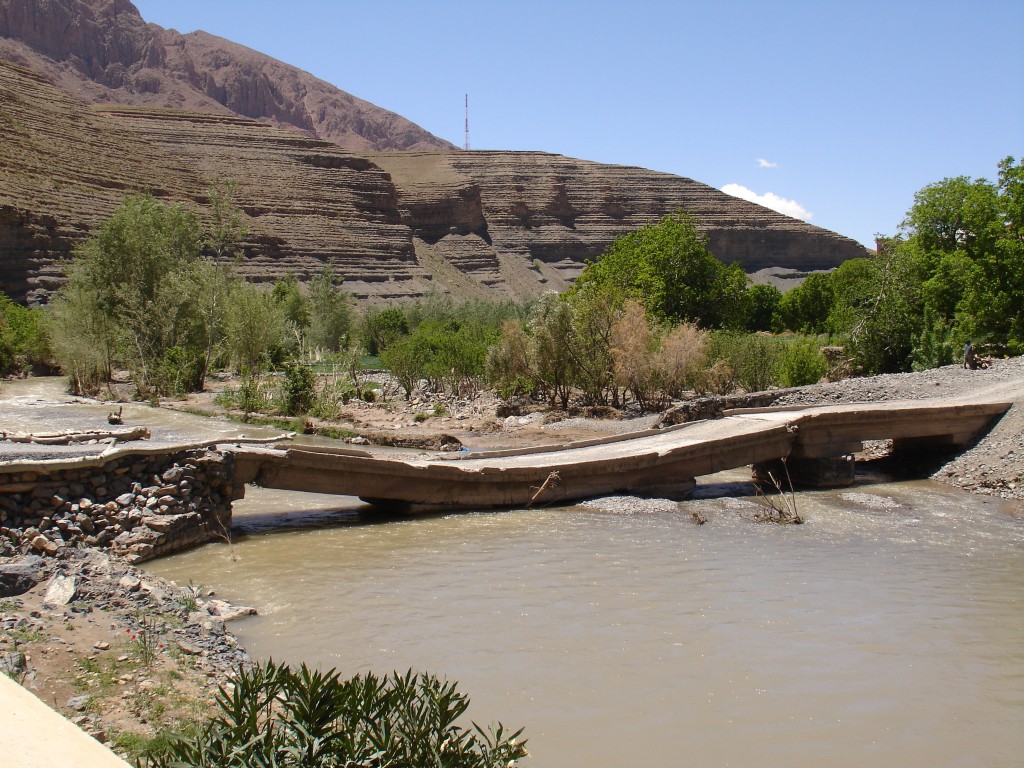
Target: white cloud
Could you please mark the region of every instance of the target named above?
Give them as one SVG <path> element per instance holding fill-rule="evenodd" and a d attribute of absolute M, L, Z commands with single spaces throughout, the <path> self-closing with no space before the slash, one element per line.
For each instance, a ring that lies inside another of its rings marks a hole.
<path fill-rule="evenodd" d="M 764 206 L 789 216 L 809 221 L 813 218 L 813 214 L 807 210 L 797 201 L 784 198 L 771 192 L 767 192 L 763 194 L 758 194 L 739 184 L 732 183 L 724 185 L 721 189 L 724 193 Z"/>
<path fill-rule="evenodd" d="M 756 162 L 759 168 L 773 169 L 779 167 L 778 163 L 762 158 L 758 158 Z"/>

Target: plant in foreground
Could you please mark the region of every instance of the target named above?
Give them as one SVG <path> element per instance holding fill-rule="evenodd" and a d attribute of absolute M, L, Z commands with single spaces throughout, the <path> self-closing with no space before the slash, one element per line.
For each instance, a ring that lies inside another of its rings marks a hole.
<path fill-rule="evenodd" d="M 246 767 L 374 768 L 388 766 L 411 768 L 440 768 L 447 765 L 462 768 L 509 768 L 527 754 L 520 730 L 508 735 L 500 724 L 484 729 L 473 723 L 469 729 L 456 724 L 468 708 L 469 698 L 457 691 L 454 683 L 445 682 L 432 675 L 396 672 L 381 678 L 370 673 L 343 680 L 334 669 L 325 673 L 302 665 L 298 670 L 270 661 L 238 672 L 233 686 L 222 686 L 215 698 L 220 713 L 205 724 L 196 737 L 171 736 L 164 750 L 139 763 L 154 768 L 239 768 Z"/>
<path fill-rule="evenodd" d="M 160 640 L 160 627 L 156 619 L 142 614 L 139 619 L 139 628 L 133 633 L 130 628 L 126 630 L 134 653 L 143 667 L 147 668 L 151 667 L 158 654 L 163 648 L 163 644 Z"/>

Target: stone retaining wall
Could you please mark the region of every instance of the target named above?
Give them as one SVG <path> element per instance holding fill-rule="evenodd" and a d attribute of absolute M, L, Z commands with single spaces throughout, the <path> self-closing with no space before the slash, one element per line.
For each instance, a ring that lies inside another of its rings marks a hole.
<path fill-rule="evenodd" d="M 203 447 L 156 455 L 131 453 L 70 466 L 66 463 L 48 467 L 46 462 L 0 469 L 0 555 L 29 552 L 58 557 L 66 550 L 85 546 L 107 548 L 134 564 L 220 538 L 227 538 L 231 523 L 231 457 Z"/>

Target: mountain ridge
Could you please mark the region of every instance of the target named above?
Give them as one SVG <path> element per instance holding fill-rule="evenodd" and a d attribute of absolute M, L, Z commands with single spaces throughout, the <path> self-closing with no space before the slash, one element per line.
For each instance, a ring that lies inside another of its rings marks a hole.
<path fill-rule="evenodd" d="M 738 261 L 749 273 L 770 266 L 805 271 L 830 268 L 867 251 L 853 240 L 734 197 L 694 180 L 639 168 L 598 163 L 539 152 L 465 151 L 423 140 L 431 135 L 391 112 L 368 124 L 338 90 L 327 105 L 321 89 L 310 95 L 305 73 L 203 32 L 182 35 L 146 24 L 127 0 L 0 0 L 0 36 L 20 30 L 21 38 L 0 38 L 0 289 L 22 301 L 40 304 L 61 282 L 62 265 L 77 244 L 104 221 L 130 192 L 187 204 L 203 216 L 206 191 L 216 179 L 234 179 L 249 232 L 239 270 L 250 281 L 271 281 L 292 273 L 304 280 L 331 264 L 354 295 L 379 301 L 405 300 L 439 290 L 464 296 L 522 298 L 568 287 L 589 259 L 595 259 L 616 237 L 682 209 L 694 215 L 714 254 L 726 262 Z M 315 136 L 318 124 L 360 146 L 346 148 L 338 139 Z M 299 125 L 311 104 L 319 104 L 312 131 Z M 204 83 L 200 98 L 192 83 Z"/>
<path fill-rule="evenodd" d="M 0 56 L 46 76 L 57 86 L 87 101 L 237 114 L 328 140 L 352 150 L 454 149 L 453 145 L 394 113 L 364 101 L 304 71 L 246 47 L 202 31 L 184 34 L 146 23 L 130 0 L 1 0 L 0 5 Z"/>

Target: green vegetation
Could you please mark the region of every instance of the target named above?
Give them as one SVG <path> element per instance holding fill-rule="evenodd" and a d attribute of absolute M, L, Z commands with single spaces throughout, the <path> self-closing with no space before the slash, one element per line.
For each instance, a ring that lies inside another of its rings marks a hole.
<path fill-rule="evenodd" d="M 227 270 L 201 257 L 205 239 L 197 216 L 179 205 L 167 206 L 148 196 L 130 196 L 103 226 L 80 246 L 67 270 L 68 281 L 50 303 L 48 326 L 54 357 L 71 379 L 74 392 L 93 393 L 109 378 L 116 365 L 129 369 L 140 396 L 177 393 L 200 389 L 222 341 L 226 306 L 229 296 L 242 290 Z"/>
<path fill-rule="evenodd" d="M 1024 351 L 1024 162 L 1008 157 L 999 163 L 997 183 L 964 177 L 947 178 L 918 191 L 897 236 L 881 240 L 877 256 L 849 261 L 830 274 L 811 275 L 802 285 L 783 296 L 779 309 L 779 325 L 796 331 L 834 334 L 842 339 L 859 370 L 867 374 L 921 369 L 956 362 L 966 341 L 986 345 L 993 353 L 1017 355 Z"/>
<path fill-rule="evenodd" d="M 746 295 L 748 279 L 738 263 L 726 266 L 708 250 L 705 237 L 698 232 L 693 217 L 681 211 L 639 230 L 622 236 L 615 241 L 597 262 L 589 263 L 573 289 L 574 293 L 610 291 L 618 304 L 627 299 L 641 301 L 648 315 L 660 322 L 692 322 L 707 328 L 734 327 L 744 322 L 747 314 Z"/>
<path fill-rule="evenodd" d="M 168 737 L 163 743 L 146 745 L 154 750 L 143 764 L 154 768 L 189 767 L 247 768 L 255 765 L 271 767 L 395 766 L 485 768 L 509 768 L 527 754 L 520 730 L 508 735 L 500 724 L 486 728 L 458 724 L 470 705 L 467 697 L 457 691 L 456 685 L 426 674 L 396 673 L 382 679 L 370 673 L 343 680 L 334 670 L 324 673 L 302 665 L 298 670 L 269 662 L 238 671 L 231 688 L 221 688 L 215 698 L 219 713 L 195 733 Z"/>
<path fill-rule="evenodd" d="M 572 403 L 659 408 L 688 392 L 723 392 L 814 383 L 830 372 L 821 348 L 832 347 L 834 368 L 873 374 L 956 362 L 967 339 L 989 352 L 1018 354 L 1024 349 L 1024 164 L 1008 158 L 999 163 L 998 182 L 958 177 L 927 186 L 918 193 L 897 236 L 881 240 L 878 254 L 848 261 L 830 273 L 815 273 L 785 295 L 770 285 L 749 285 L 739 265 L 724 265 L 711 254 L 692 217 L 681 211 L 617 239 L 598 260 L 587 265 L 574 287 L 564 295 L 548 294 L 529 304 L 455 301 L 440 295 L 400 306 L 355 308 L 329 265 L 305 282 L 290 274 L 266 291 L 244 282 L 224 263 L 245 235 L 231 182 L 216 181 L 202 215 L 146 196 L 131 196 L 76 252 L 67 280 L 44 315 L 0 300 L 0 370 L 17 371 L 55 359 L 69 376 L 76 392 L 96 392 L 117 369 L 128 369 L 141 398 L 201 389 L 211 369 L 229 367 L 244 375 L 239 389 L 221 394 L 219 402 L 251 416 L 338 418 L 342 405 L 355 398 L 373 401 L 389 392 L 363 381 L 365 365 L 383 365 L 409 400 L 417 389 L 466 396 L 488 383 L 506 398 L 534 398 L 564 409 Z"/>
<path fill-rule="evenodd" d="M 5 295 L 0 294 L 0 375 L 15 373 L 26 372 L 45 363 L 49 357 L 49 344 L 45 329 L 45 319 L 41 310 L 31 310 L 17 304 Z"/>

